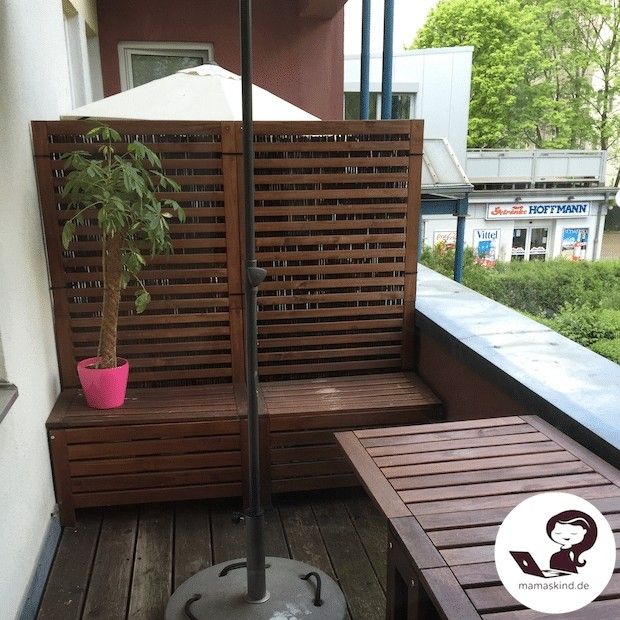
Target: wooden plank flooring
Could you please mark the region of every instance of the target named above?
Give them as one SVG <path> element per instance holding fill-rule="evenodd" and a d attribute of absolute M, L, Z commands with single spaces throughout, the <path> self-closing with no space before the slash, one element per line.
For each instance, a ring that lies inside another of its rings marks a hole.
<path fill-rule="evenodd" d="M 38 614 L 38 620 L 122 620 L 161 620 L 167 599 L 176 587 L 195 572 L 212 564 L 244 556 L 244 528 L 231 522 L 231 513 L 241 507 L 236 501 L 212 500 L 182 503 L 85 510 L 79 511 L 76 527 L 64 529 Z M 381 620 L 385 617 L 386 547 L 386 524 L 366 495 L 358 489 L 275 496 L 273 508 L 266 513 L 266 550 L 269 555 L 288 556 L 317 566 L 338 580 L 346 596 L 350 620 Z"/>

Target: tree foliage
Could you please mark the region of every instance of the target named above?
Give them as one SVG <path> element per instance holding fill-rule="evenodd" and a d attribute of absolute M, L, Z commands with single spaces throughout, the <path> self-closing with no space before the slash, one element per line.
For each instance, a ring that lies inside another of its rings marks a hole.
<path fill-rule="evenodd" d="M 470 45 L 474 46 L 470 111 L 469 147 L 601 148 L 613 150 L 619 146 L 620 116 L 617 112 L 620 102 L 620 0 L 442 0 L 432 11 L 412 46 L 417 48 Z"/>

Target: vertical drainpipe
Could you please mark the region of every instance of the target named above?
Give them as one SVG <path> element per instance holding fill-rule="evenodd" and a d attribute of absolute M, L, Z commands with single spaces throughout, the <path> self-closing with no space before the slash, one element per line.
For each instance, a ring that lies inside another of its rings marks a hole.
<path fill-rule="evenodd" d="M 381 118 L 390 120 L 392 109 L 392 76 L 393 54 L 393 32 L 394 10 L 394 0 L 385 0 L 384 5 L 384 24 L 383 47 L 382 84 Z"/>
<path fill-rule="evenodd" d="M 464 259 L 465 222 L 468 211 L 468 195 L 458 200 L 456 207 L 457 224 L 455 252 L 454 275 L 454 280 L 458 282 L 462 282 Z"/>
<path fill-rule="evenodd" d="M 371 11 L 371 0 L 363 0 L 362 11 L 361 57 L 360 78 L 360 119 L 365 120 L 369 119 L 369 76 L 370 54 L 370 33 Z"/>

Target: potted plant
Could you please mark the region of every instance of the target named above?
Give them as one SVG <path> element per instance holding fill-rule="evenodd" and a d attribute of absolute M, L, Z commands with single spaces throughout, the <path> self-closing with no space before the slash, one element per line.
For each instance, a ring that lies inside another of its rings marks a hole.
<path fill-rule="evenodd" d="M 65 154 L 67 173 L 61 193 L 74 213 L 65 223 L 62 233 L 63 247 L 68 249 L 81 224 L 97 224 L 101 233 L 103 299 L 101 313 L 101 323 L 97 356 L 78 362 L 78 375 L 89 406 L 100 409 L 120 407 L 124 401 L 129 369 L 128 360 L 117 357 L 117 330 L 121 291 L 133 280 L 137 285 L 135 296 L 135 311 L 142 314 L 150 302 L 150 296 L 138 274 L 146 263 L 145 255 L 172 253 L 172 243 L 169 231 L 169 219 L 175 216 L 182 222 L 185 218 L 183 210 L 175 200 L 157 198 L 157 191 L 180 191 L 180 186 L 162 173 L 161 162 L 155 153 L 137 140 L 128 144 L 124 153 L 113 146 L 122 140 L 120 133 L 105 125 L 99 125 L 88 131 L 87 136 L 101 140 L 98 155 L 78 150 Z"/>

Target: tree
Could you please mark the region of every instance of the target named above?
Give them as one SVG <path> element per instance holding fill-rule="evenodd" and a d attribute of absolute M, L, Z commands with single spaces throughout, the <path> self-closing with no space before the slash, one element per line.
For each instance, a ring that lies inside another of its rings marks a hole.
<path fill-rule="evenodd" d="M 474 49 L 472 74 L 469 133 L 468 143 L 470 147 L 509 147 L 524 146 L 535 125 L 535 110 L 540 110 L 550 95 L 550 85 L 534 80 L 542 72 L 542 55 L 536 38 L 530 35 L 540 27 L 536 22 L 536 13 L 530 6 L 522 9 L 518 0 L 444 0 L 434 8 L 414 41 L 414 47 L 419 48 L 472 45 Z"/>
<path fill-rule="evenodd" d="M 620 59 L 620 0 L 442 0 L 430 14 L 414 43 L 414 47 L 474 45 L 470 110 L 469 147 L 599 148 L 613 152 L 620 147 Z"/>

